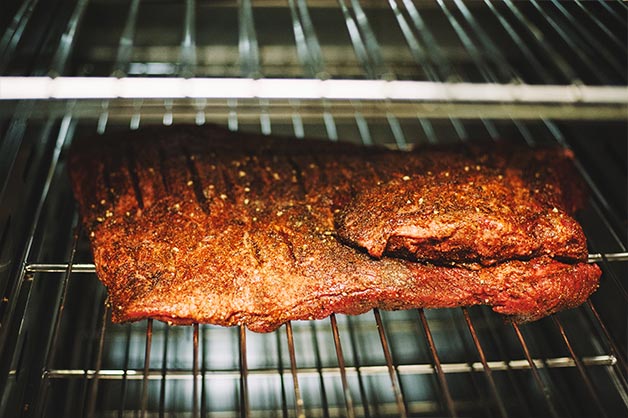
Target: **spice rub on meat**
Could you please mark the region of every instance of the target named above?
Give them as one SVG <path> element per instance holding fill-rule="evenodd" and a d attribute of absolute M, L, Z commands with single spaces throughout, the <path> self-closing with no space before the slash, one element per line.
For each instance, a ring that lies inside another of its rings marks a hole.
<path fill-rule="evenodd" d="M 528 259 L 544 255 L 562 260 L 585 261 L 587 256 L 586 240 L 580 226 L 571 215 L 584 203 L 583 187 L 571 162 L 571 153 L 565 149 L 555 148 L 524 151 L 502 146 L 493 149 L 483 146 L 467 146 L 465 155 L 448 151 L 426 151 L 415 157 L 418 161 L 417 167 L 400 178 L 394 175 L 392 180 L 375 183 L 370 187 L 361 191 L 345 206 L 337 217 L 337 230 L 339 237 L 345 241 L 366 249 L 369 254 L 377 258 L 387 255 L 439 263 L 472 262 L 489 265 L 511 259 Z"/>
<path fill-rule="evenodd" d="M 596 289 L 600 273 L 599 267 L 582 262 L 587 253 L 583 235 L 569 215 L 583 201 L 580 193 L 563 180 L 562 159 L 568 160 L 563 150 L 526 151 L 530 164 L 521 162 L 521 182 L 531 181 L 530 193 L 537 208 L 552 208 L 533 221 L 499 220 L 513 230 L 525 223 L 541 246 L 503 245 L 490 253 L 488 244 L 460 250 L 453 241 L 434 250 L 417 250 L 417 238 L 398 235 L 385 218 L 394 218 L 414 195 L 415 191 L 436 193 L 434 182 L 420 177 L 446 175 L 435 168 L 444 158 L 465 172 L 465 158 L 483 167 L 473 176 L 488 187 L 491 171 L 508 179 L 519 174 L 507 170 L 513 163 L 505 150 L 489 155 L 468 148 L 465 153 L 440 150 L 405 153 L 324 141 L 286 139 L 232 133 L 219 127 L 158 127 L 85 139 L 74 144 L 69 160 L 70 176 L 83 223 L 89 233 L 98 277 L 107 286 L 115 322 L 152 318 L 183 324 L 197 322 L 227 325 L 244 324 L 254 331 L 269 332 L 290 320 L 322 318 L 334 313 L 359 314 L 375 307 L 393 309 L 467 306 L 484 304 L 519 321 L 534 320 L 557 311 L 580 305 Z M 564 220 L 565 229 L 575 230 L 567 251 L 551 241 L 557 230 L 552 217 Z M 381 250 L 378 225 L 389 235 L 380 254 L 369 246 L 372 235 Z M 523 195 L 507 200 L 494 191 L 503 204 L 530 205 Z M 375 207 L 367 208 L 376 191 L 388 196 Z M 358 212 L 372 219 L 360 236 Z M 473 194 L 472 214 L 481 203 L 481 192 Z M 478 221 L 458 211 L 461 224 Z M 554 157 L 553 170 L 542 164 Z M 477 234 L 471 226 L 458 227 Z"/>

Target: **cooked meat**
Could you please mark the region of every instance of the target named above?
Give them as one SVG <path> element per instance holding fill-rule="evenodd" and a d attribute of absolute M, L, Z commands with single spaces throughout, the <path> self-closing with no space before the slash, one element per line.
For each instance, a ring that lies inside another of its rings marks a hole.
<path fill-rule="evenodd" d="M 508 148 L 488 151 L 486 147 L 469 148 L 466 156 L 434 152 L 421 155 L 421 169 L 400 178 L 373 184 L 356 195 L 337 216 L 337 235 L 345 241 L 364 248 L 375 258 L 390 255 L 413 259 L 440 262 L 478 262 L 485 265 L 512 259 L 528 259 L 542 255 L 569 261 L 585 261 L 587 256 L 586 241 L 580 225 L 569 215 L 584 203 L 583 188 L 571 162 L 571 153 L 559 148 L 522 152 Z"/>
<path fill-rule="evenodd" d="M 530 254 L 531 260 L 508 260 L 482 267 L 473 256 L 460 263 L 440 258 L 427 263 L 388 257 L 378 259 L 337 239 L 334 214 L 342 221 L 351 219 L 350 205 L 363 206 L 373 190 L 388 190 L 407 176 L 415 180 L 438 164 L 429 157 L 438 154 L 453 161 L 469 158 L 449 151 L 404 153 L 322 141 L 302 141 L 237 134 L 215 127 L 178 127 L 153 129 L 86 139 L 74 145 L 69 161 L 71 178 L 83 222 L 89 232 L 97 273 L 108 289 L 115 322 L 151 318 L 178 323 L 202 322 L 224 325 L 246 324 L 252 331 L 271 331 L 288 320 L 323 318 L 333 312 L 355 314 L 377 307 L 384 309 L 486 305 L 517 320 L 528 321 L 580 304 L 596 289 L 600 272 L 599 267 L 581 262 L 583 255 L 572 249 L 565 254 L 549 241 Z M 549 184 L 538 188 L 545 197 L 536 201 L 554 205 L 573 229 L 561 199 L 576 201 L 580 198 L 562 185 L 558 194 L 547 194 Z M 446 248 L 440 254 L 459 254 Z M 487 259 L 495 260 L 501 258 L 492 254 Z"/>

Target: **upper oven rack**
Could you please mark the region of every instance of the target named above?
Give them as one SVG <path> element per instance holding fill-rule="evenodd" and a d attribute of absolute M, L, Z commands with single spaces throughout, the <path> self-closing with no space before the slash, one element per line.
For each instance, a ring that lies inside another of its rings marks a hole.
<path fill-rule="evenodd" d="M 0 106 L 4 114 L 62 116 L 70 108 L 80 117 L 106 117 L 113 121 L 124 119 L 129 111 L 141 112 L 146 121 L 159 121 L 166 110 L 183 121 L 222 121 L 235 111 L 240 118 L 258 118 L 262 112 L 270 117 L 288 119 L 296 113 L 307 119 L 325 112 L 337 118 L 353 118 L 357 111 L 371 118 L 388 114 L 398 118 L 407 118 L 606 119 L 624 120 L 628 111 L 627 76 L 625 57 L 626 6 L 622 3 L 590 2 L 502 2 L 414 2 L 403 0 L 381 2 L 289 0 L 285 3 L 273 1 L 209 2 L 189 0 L 174 9 L 165 2 L 135 0 L 107 6 L 117 11 L 111 22 L 114 35 L 91 41 L 95 30 L 106 30 L 93 16 L 103 10 L 103 2 L 83 0 L 72 2 L 68 12 L 51 16 L 61 21 L 48 24 L 50 35 L 35 27 L 40 22 L 42 5 L 30 0 L 17 7 L 0 40 Z M 164 28 L 165 42 L 157 38 L 147 43 L 145 38 L 156 33 L 143 16 L 146 6 L 156 15 L 172 12 L 181 20 Z M 207 40 L 206 27 L 214 25 L 227 34 Z M 269 13 L 283 16 L 281 28 L 267 22 Z M 29 107 L 16 106 L 19 100 L 36 100 Z M 22 49 L 34 50 L 36 56 L 20 53 Z M 325 32 L 337 32 L 331 42 Z M 278 40 L 273 31 L 288 35 Z M 221 16 L 230 21 L 221 25 Z"/>

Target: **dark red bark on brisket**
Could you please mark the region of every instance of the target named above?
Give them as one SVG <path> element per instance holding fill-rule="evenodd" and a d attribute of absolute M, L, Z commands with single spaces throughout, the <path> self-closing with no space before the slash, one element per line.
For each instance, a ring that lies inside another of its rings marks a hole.
<path fill-rule="evenodd" d="M 322 318 L 333 312 L 355 314 L 377 307 L 385 309 L 487 305 L 518 320 L 529 321 L 580 304 L 598 287 L 599 267 L 578 261 L 587 255 L 583 236 L 568 214 L 582 197 L 559 181 L 562 171 L 519 165 L 537 188 L 535 204 L 556 207 L 560 212 L 550 211 L 549 231 L 535 236 L 543 241 L 543 249 L 531 252 L 529 261 L 502 259 L 518 245 L 497 245 L 498 252 L 485 256 L 481 245 L 474 255 L 466 250 L 463 264 L 448 256 L 463 253 L 442 247 L 430 263 L 386 257 L 377 259 L 338 240 L 334 222 L 351 220 L 351 207 L 363 209 L 376 189 L 393 201 L 399 198 L 393 187 L 401 187 L 410 194 L 423 189 L 419 174 L 435 173 L 440 163 L 462 164 L 467 158 L 485 168 L 509 179 L 507 152 L 491 157 L 469 149 L 465 154 L 444 151 L 404 153 L 319 141 L 303 141 L 233 134 L 217 127 L 152 129 L 87 139 L 74 145 L 70 158 L 70 172 L 83 223 L 89 232 L 98 276 L 108 288 L 115 322 L 151 317 L 176 323 L 202 322 L 224 325 L 244 324 L 254 331 L 271 331 L 288 320 Z M 552 243 L 553 219 L 563 219 L 567 228 L 578 231 L 567 252 Z M 412 255 L 403 242 L 391 244 L 395 254 Z M 380 206 L 396 216 L 395 206 L 382 201 Z M 541 151 L 528 154 L 546 153 L 551 160 L 563 152 Z M 548 185 L 560 189 L 560 194 L 548 194 Z M 459 226 L 463 228 L 474 218 L 461 218 Z M 489 164 L 481 159 L 492 158 L 497 162 Z M 538 169 L 545 169 L 543 176 L 535 176 Z M 524 199 L 503 202 L 527 203 Z"/>
<path fill-rule="evenodd" d="M 445 151 L 427 152 L 415 157 L 420 163 L 403 177 L 371 185 L 356 195 L 336 217 L 338 236 L 345 241 L 364 248 L 373 256 L 379 258 L 385 254 L 418 260 L 453 262 L 477 262 L 488 265 L 511 259 L 527 259 L 544 255 L 564 260 L 585 261 L 587 256 L 586 240 L 580 226 L 570 215 L 584 203 L 583 187 L 571 163 L 571 153 L 559 148 L 534 150 L 534 151 L 500 147 L 490 150 L 485 147 L 472 147 L 464 154 L 455 154 Z"/>

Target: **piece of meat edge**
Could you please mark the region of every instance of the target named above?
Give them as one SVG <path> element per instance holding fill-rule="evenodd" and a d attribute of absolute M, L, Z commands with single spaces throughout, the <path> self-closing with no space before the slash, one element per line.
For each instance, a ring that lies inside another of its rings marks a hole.
<path fill-rule="evenodd" d="M 464 154 L 452 156 L 451 152 L 425 150 L 416 158 L 423 161 L 418 171 L 408 171 L 405 176 L 379 182 L 359 191 L 335 216 L 337 235 L 346 243 L 364 249 L 373 257 L 394 256 L 414 260 L 446 263 L 457 262 L 475 262 L 486 266 L 512 259 L 529 259 L 544 255 L 564 261 L 586 261 L 588 254 L 585 235 L 572 214 L 583 206 L 586 187 L 578 176 L 573 165 L 571 152 L 561 148 L 545 148 L 525 150 L 501 146 L 493 150 L 473 147 Z"/>

